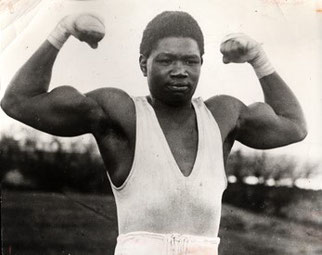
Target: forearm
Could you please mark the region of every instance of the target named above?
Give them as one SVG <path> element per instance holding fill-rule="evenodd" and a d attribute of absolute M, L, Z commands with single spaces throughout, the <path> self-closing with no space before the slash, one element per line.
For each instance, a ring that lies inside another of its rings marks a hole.
<path fill-rule="evenodd" d="M 252 66 L 260 82 L 264 95 L 265 103 L 269 105 L 273 110 L 278 117 L 283 118 L 283 120 L 290 121 L 294 123 L 296 128 L 302 133 L 306 133 L 306 125 L 302 110 L 300 105 L 296 97 L 289 87 L 277 73 L 274 68 L 261 46 L 258 45 L 252 50 L 255 57 L 254 57 L 248 61 Z"/>
<path fill-rule="evenodd" d="M 54 47 L 46 40 L 40 47 L 24 65 L 20 68 L 11 81 L 6 91 L 4 99 L 9 98 L 12 96 L 20 97 L 24 97 L 26 98 L 45 93 L 48 91 L 49 86 L 51 78 L 52 70 L 54 63 L 58 53 L 58 50 Z"/>
<path fill-rule="evenodd" d="M 271 107 L 278 116 L 288 119 L 300 126 L 304 129 L 306 129 L 306 125 L 305 120 L 302 109 L 295 95 L 288 86 L 278 74 L 275 72 L 271 74 L 264 77 L 260 79 L 260 83 L 263 90 L 265 102 Z"/>
<path fill-rule="evenodd" d="M 43 94 L 47 92 L 49 87 L 53 65 L 57 56 L 58 50 L 54 47 L 46 40 L 35 53 L 31 57 L 17 72 L 9 84 L 4 96 L 1 102 L 1 106 L 4 111 L 10 116 L 16 119 L 20 119 L 21 115 L 25 110 L 26 102 L 30 101 L 30 99 L 38 95 Z"/>

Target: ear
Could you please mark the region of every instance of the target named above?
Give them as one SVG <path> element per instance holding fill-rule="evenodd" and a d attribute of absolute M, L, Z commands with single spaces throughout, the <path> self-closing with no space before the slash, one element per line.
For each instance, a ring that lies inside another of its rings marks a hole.
<path fill-rule="evenodd" d="M 145 78 L 147 75 L 147 57 L 145 57 L 145 56 L 141 54 L 139 58 L 139 62 L 140 68 Z"/>

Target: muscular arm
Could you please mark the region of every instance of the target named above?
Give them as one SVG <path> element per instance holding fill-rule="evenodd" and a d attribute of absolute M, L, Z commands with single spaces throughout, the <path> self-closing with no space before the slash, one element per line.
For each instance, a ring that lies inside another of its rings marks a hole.
<path fill-rule="evenodd" d="M 92 48 L 96 48 L 98 43 L 104 37 L 104 26 L 98 18 L 89 14 L 80 14 L 82 15 L 70 16 L 63 18 L 47 39 L 24 65 L 18 71 L 10 83 L 4 97 L 1 102 L 1 106 L 8 115 L 22 122 L 35 128 L 51 134 L 63 136 L 74 136 L 90 132 L 96 134 L 99 126 L 104 122 L 104 126 L 114 124 L 122 117 L 122 113 L 127 111 L 128 108 L 132 109 L 131 100 L 129 96 L 122 91 L 111 88 L 107 88 L 96 90 L 86 94 L 82 94 L 72 87 L 68 86 L 62 86 L 49 91 L 52 69 L 59 50 L 70 35 L 73 35 L 81 41 L 88 43 Z M 124 107 L 115 107 L 120 104 Z"/>
<path fill-rule="evenodd" d="M 219 118 L 219 123 L 222 127 L 222 133 L 229 138 L 233 135 L 234 139 L 239 141 L 244 144 L 253 148 L 264 149 L 279 147 L 303 140 L 307 134 L 306 125 L 301 106 L 293 93 L 287 85 L 274 70 L 261 47 L 257 42 L 245 35 L 241 34 L 230 34 L 224 41 L 221 46 L 221 51 L 223 54 L 223 62 L 228 63 L 232 62 L 237 63 L 249 62 L 253 67 L 259 79 L 264 95 L 265 102 L 257 103 L 247 106 L 235 98 L 231 97 L 216 97 L 212 98 L 207 102 L 216 119 L 221 115 L 217 113 L 219 104 L 224 106 L 225 118 Z"/>

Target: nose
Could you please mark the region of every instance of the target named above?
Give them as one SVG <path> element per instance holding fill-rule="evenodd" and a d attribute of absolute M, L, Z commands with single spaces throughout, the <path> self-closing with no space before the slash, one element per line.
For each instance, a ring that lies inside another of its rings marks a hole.
<path fill-rule="evenodd" d="M 188 74 L 186 69 L 184 65 L 181 61 L 176 61 L 173 65 L 172 69 L 171 70 L 170 76 L 173 78 L 184 78 L 188 77 Z"/>

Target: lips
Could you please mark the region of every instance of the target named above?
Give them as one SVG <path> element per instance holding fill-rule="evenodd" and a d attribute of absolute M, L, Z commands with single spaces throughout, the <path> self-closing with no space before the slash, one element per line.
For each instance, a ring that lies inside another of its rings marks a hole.
<path fill-rule="evenodd" d="M 188 91 L 190 87 L 189 84 L 185 83 L 170 83 L 169 85 L 168 83 L 168 87 L 171 91 L 178 92 L 183 92 Z"/>

